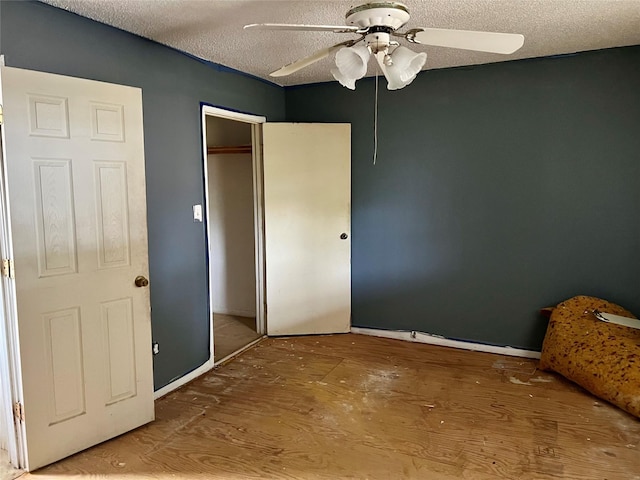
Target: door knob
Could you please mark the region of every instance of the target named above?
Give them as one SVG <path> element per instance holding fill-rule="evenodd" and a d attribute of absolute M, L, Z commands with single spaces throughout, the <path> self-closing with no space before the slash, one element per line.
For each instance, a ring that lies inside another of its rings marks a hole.
<path fill-rule="evenodd" d="M 148 286 L 149 282 L 148 279 L 143 276 L 137 276 L 134 281 L 136 287 L 144 287 Z"/>
<path fill-rule="evenodd" d="M 340 235 L 340 239 L 344 240 L 348 238 L 348 234 L 347 233 L 343 233 Z"/>

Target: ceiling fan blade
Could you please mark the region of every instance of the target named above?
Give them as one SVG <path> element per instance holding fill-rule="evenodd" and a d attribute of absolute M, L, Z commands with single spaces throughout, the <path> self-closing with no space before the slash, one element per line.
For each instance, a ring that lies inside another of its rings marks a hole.
<path fill-rule="evenodd" d="M 520 34 L 488 32 L 442 29 L 432 28 L 424 28 L 419 31 L 415 32 L 414 41 L 426 45 L 439 46 L 485 52 L 504 54 L 509 54 L 513 53 L 523 46 L 524 40 L 524 36 Z"/>
<path fill-rule="evenodd" d="M 278 30 L 301 31 L 328 31 L 336 33 L 354 33 L 359 31 L 359 27 L 343 26 L 321 25 L 288 24 L 265 23 L 263 24 L 253 24 L 245 25 L 243 29 L 264 30 Z"/>
<path fill-rule="evenodd" d="M 269 74 L 272 77 L 280 77 L 289 75 L 302 69 L 314 63 L 327 57 L 336 50 L 345 45 L 345 42 L 320 50 L 309 56 L 291 63 Z"/>

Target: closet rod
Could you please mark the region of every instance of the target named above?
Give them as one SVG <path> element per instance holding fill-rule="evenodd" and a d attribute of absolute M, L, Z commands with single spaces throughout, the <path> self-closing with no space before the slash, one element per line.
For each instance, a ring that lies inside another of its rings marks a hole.
<path fill-rule="evenodd" d="M 208 147 L 207 150 L 208 154 L 235 154 L 252 153 L 252 146 L 250 143 L 249 145 L 229 146 L 218 146 Z"/>

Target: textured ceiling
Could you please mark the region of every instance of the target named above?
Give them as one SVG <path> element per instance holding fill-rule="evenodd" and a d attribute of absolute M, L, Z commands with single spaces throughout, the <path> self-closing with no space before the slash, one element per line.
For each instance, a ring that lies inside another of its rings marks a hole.
<path fill-rule="evenodd" d="M 245 31 L 243 25 L 253 23 L 291 23 L 343 25 L 346 10 L 365 1 L 307 0 L 289 1 L 267 0 L 43 0 L 47 3 L 142 36 L 210 61 L 220 64 L 284 85 L 293 85 L 334 80 L 329 72 L 334 60 L 328 58 L 287 77 L 271 78 L 267 74 L 286 64 L 355 35 L 323 32 Z M 525 36 L 524 47 L 511 56 L 418 45 L 411 45 L 412 49 L 427 52 L 428 58 L 424 69 L 431 69 L 553 55 L 605 48 L 640 44 L 640 0 L 404 0 L 412 15 L 407 28 L 428 27 L 520 33 Z M 370 62 L 370 74 L 374 73 L 374 62 Z"/>

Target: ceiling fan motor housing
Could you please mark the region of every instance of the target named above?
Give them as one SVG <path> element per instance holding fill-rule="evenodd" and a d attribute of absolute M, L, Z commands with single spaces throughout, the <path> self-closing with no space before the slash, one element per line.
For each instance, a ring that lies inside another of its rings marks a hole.
<path fill-rule="evenodd" d="M 347 25 L 359 27 L 361 29 L 368 29 L 372 27 L 386 27 L 394 31 L 406 24 L 409 20 L 410 16 L 407 8 L 404 4 L 397 2 L 371 2 L 355 7 L 348 11 L 346 15 L 346 21 Z"/>
<path fill-rule="evenodd" d="M 372 53 L 375 54 L 382 51 L 386 53 L 390 44 L 390 32 L 380 29 L 372 33 L 368 33 L 365 38 L 365 43 Z"/>

